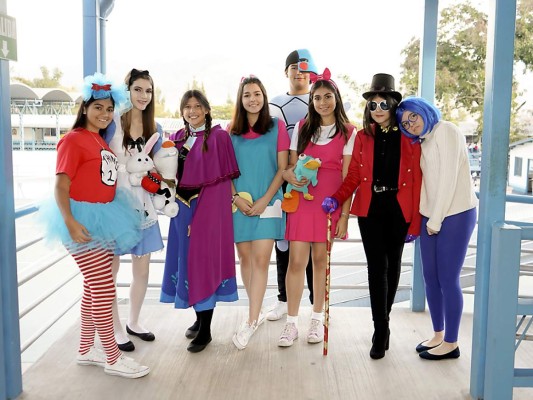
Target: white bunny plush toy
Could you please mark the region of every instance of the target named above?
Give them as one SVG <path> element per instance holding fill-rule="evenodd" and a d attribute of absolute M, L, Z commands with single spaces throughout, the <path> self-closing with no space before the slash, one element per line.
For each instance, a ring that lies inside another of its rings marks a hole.
<path fill-rule="evenodd" d="M 172 218 L 178 214 L 179 208 L 178 204 L 176 202 L 176 177 L 178 166 L 178 152 L 173 141 L 165 141 L 158 152 L 154 156 L 154 163 L 157 170 L 162 176 L 160 189 L 156 193 L 153 200 L 154 207 L 158 210 L 162 210 L 164 214 Z"/>
<path fill-rule="evenodd" d="M 142 150 L 130 156 L 126 163 L 126 169 L 129 174 L 129 181 L 132 186 L 141 186 L 144 177 L 146 177 L 150 171 L 154 169 L 154 163 L 149 154 L 153 147 L 159 139 L 160 134 L 156 131 L 148 140 Z"/>

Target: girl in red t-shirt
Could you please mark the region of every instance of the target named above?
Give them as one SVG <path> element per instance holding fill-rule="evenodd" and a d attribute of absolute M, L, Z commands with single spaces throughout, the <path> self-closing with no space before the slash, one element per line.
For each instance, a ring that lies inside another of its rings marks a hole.
<path fill-rule="evenodd" d="M 81 365 L 94 365 L 104 367 L 106 373 L 129 378 L 139 378 L 149 373 L 149 368 L 123 356 L 119 350 L 114 337 L 112 317 L 112 302 L 116 295 L 111 266 L 115 250 L 129 248 L 139 240 L 139 229 L 140 219 L 131 203 L 131 199 L 120 192 L 116 192 L 117 158 L 100 135 L 112 120 L 114 109 L 122 107 L 130 99 L 124 85 L 114 85 L 101 73 L 85 78 L 82 102 L 72 129 L 58 142 L 55 193 L 55 202 L 44 203 L 40 209 L 40 217 L 45 223 L 48 239 L 60 239 L 78 265 L 84 278 L 81 306 L 81 335 L 77 363 Z M 94 340 L 97 331 L 104 351 L 94 348 Z"/>

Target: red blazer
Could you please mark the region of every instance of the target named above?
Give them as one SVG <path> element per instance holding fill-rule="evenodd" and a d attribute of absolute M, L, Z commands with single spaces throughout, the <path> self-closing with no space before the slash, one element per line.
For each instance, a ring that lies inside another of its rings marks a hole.
<path fill-rule="evenodd" d="M 333 196 L 341 204 L 355 192 L 355 197 L 351 207 L 350 213 L 357 216 L 367 217 L 372 195 L 374 143 L 374 137 L 364 133 L 364 129 L 357 132 L 348 173 L 341 186 Z M 411 139 L 401 134 L 401 154 L 397 198 L 406 222 L 410 223 L 408 234 L 419 235 L 421 226 L 421 216 L 419 210 L 422 175 L 420 165 L 421 148 L 419 143 L 413 144 Z"/>

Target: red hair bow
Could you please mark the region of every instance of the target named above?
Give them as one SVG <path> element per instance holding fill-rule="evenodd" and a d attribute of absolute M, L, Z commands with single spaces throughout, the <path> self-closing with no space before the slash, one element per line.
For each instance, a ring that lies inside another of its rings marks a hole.
<path fill-rule="evenodd" d="M 310 80 L 313 84 L 314 83 L 321 80 L 331 81 L 331 73 L 329 69 L 327 68 L 325 68 L 324 72 L 320 75 L 318 75 L 312 72 L 310 74 Z"/>
<path fill-rule="evenodd" d="M 101 85 L 94 83 L 92 83 L 92 85 L 91 89 L 97 91 L 102 90 L 106 91 L 110 91 L 111 89 L 111 84 Z"/>

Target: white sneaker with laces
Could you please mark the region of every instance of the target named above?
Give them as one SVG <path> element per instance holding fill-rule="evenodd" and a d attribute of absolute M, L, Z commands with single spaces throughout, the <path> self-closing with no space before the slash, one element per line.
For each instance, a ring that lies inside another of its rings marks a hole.
<path fill-rule="evenodd" d="M 97 366 L 104 367 L 106 362 L 106 356 L 103 350 L 93 347 L 91 347 L 89 351 L 85 354 L 78 354 L 76 360 L 77 364 L 85 366 L 88 365 L 92 365 Z"/>
<path fill-rule="evenodd" d="M 266 317 L 268 321 L 275 321 L 281 319 L 288 311 L 287 306 L 287 302 L 277 301 L 272 308 L 268 313 Z"/>
<path fill-rule="evenodd" d="M 311 323 L 308 332 L 307 339 L 308 343 L 319 343 L 323 341 L 324 337 L 324 332 L 323 325 L 322 321 L 315 319 L 311 319 Z"/>
<path fill-rule="evenodd" d="M 244 321 L 232 338 L 233 342 L 238 349 L 241 350 L 245 349 L 251 337 L 255 332 L 257 328 L 257 323 L 256 325 L 255 320 L 250 326 L 247 321 Z"/>
<path fill-rule="evenodd" d="M 109 374 L 123 377 L 128 378 L 139 378 L 147 375 L 150 371 L 149 367 L 141 365 L 137 362 L 131 358 L 121 355 L 114 364 L 110 364 L 106 362 L 105 367 L 105 373 Z"/>
<path fill-rule="evenodd" d="M 293 323 L 286 323 L 286 324 L 281 334 L 278 342 L 278 346 L 283 347 L 290 347 L 298 337 L 298 330 L 295 324 Z"/>

